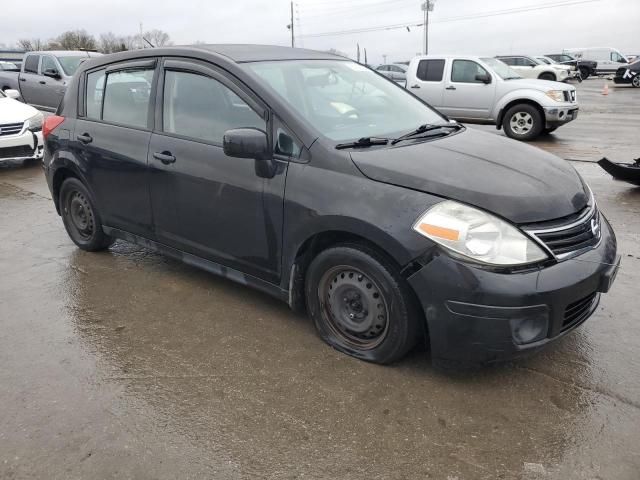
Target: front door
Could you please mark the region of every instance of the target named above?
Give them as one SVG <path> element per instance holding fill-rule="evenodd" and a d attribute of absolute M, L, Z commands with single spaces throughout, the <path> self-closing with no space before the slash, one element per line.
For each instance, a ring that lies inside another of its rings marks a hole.
<path fill-rule="evenodd" d="M 475 61 L 463 59 L 454 59 L 450 71 L 450 75 L 446 82 L 446 86 L 444 90 L 443 105 L 441 109 L 445 114 L 454 118 L 486 120 L 490 118 L 491 108 L 494 102 L 496 87 L 496 79 L 492 78 L 487 70 Z M 487 81 L 481 79 L 486 77 Z"/>
<path fill-rule="evenodd" d="M 232 82 L 219 70 L 207 64 L 182 60 L 167 60 L 160 80 L 157 99 L 156 130 L 152 136 L 149 151 L 150 189 L 156 236 L 160 242 L 274 283 L 279 281 L 284 187 L 288 162 L 273 159 L 275 170 L 270 178 L 260 175 L 254 159 L 232 158 L 225 155 L 222 146 L 224 131 L 235 128 L 252 127 L 267 131 L 267 111 L 259 101 Z"/>
<path fill-rule="evenodd" d="M 83 106 L 74 129 L 74 147 L 87 168 L 86 173 L 105 225 L 146 237 L 152 237 L 152 222 L 147 173 L 147 155 L 153 117 L 150 100 L 156 59 L 121 63 L 90 72 L 85 76 L 85 96 L 81 102 Z"/>
<path fill-rule="evenodd" d="M 46 70 L 56 70 L 60 76 L 64 73 L 59 65 L 51 55 L 43 55 L 40 65 L 40 76 L 37 84 L 35 87 L 35 92 L 33 103 L 40 106 L 44 107 L 49 110 L 55 110 L 61 102 L 65 92 L 65 83 L 61 77 L 55 78 L 43 75 Z"/>

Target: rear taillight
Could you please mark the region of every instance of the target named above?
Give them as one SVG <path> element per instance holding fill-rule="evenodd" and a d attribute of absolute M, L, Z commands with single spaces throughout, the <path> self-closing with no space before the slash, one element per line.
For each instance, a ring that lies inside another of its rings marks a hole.
<path fill-rule="evenodd" d="M 53 130 L 55 130 L 65 119 L 63 116 L 52 115 L 45 118 L 43 124 L 42 133 L 45 140 Z"/>

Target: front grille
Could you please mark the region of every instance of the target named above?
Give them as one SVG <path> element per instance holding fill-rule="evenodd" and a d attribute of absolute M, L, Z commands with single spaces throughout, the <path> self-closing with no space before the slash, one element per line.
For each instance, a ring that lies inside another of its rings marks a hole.
<path fill-rule="evenodd" d="M 0 148 L 0 159 L 6 159 L 28 157 L 32 157 L 35 153 L 34 149 L 26 145 L 22 146 L 18 146 L 5 148 Z"/>
<path fill-rule="evenodd" d="M 22 131 L 24 123 L 13 123 L 11 124 L 4 124 L 0 125 L 0 136 L 10 135 L 14 135 L 19 133 Z"/>
<path fill-rule="evenodd" d="M 568 305 L 565 310 L 561 331 L 565 331 L 575 326 L 585 320 L 589 315 L 592 309 L 593 304 L 597 299 L 597 291 L 585 297 Z"/>
<path fill-rule="evenodd" d="M 575 102 L 576 100 L 576 92 L 575 90 L 567 91 L 566 90 L 563 92 L 564 100 L 567 102 Z"/>
<path fill-rule="evenodd" d="M 601 229 L 600 214 L 595 204 L 587 207 L 575 217 L 569 219 L 563 224 L 550 226 L 546 228 L 541 224 L 535 226 L 525 227 L 526 231 L 532 234 L 540 241 L 559 259 L 565 258 L 576 252 L 595 246 L 599 242 L 601 234 Z"/>

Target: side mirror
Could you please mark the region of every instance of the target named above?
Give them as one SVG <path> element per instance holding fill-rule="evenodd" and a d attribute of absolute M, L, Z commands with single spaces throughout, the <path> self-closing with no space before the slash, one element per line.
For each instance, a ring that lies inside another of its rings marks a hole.
<path fill-rule="evenodd" d="M 492 80 L 490 75 L 488 74 L 478 74 L 475 76 L 475 80 L 481 82 L 485 84 L 490 84 Z"/>
<path fill-rule="evenodd" d="M 4 93 L 8 98 L 17 99 L 20 97 L 20 93 L 18 90 L 12 89 L 6 89 L 8 90 L 4 90 Z"/>
<path fill-rule="evenodd" d="M 59 79 L 60 77 L 60 75 L 57 69 L 51 68 L 50 69 L 46 69 L 43 73 L 44 76 L 50 77 L 55 79 Z"/>
<path fill-rule="evenodd" d="M 227 130 L 224 134 L 223 139 L 223 150 L 226 155 L 230 157 L 243 158 L 249 158 L 257 160 L 265 160 L 270 158 L 270 153 L 268 145 L 267 134 L 262 130 L 255 128 L 239 128 Z"/>

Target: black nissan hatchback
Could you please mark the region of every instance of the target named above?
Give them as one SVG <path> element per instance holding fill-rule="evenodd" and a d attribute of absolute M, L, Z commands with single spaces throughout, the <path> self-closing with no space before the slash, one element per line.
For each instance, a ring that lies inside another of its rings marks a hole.
<path fill-rule="evenodd" d="M 46 141 L 44 167 L 53 199 L 70 238 L 84 251 L 107 249 L 117 239 L 133 242 L 279 297 L 296 310 L 308 312 L 323 340 L 342 352 L 371 362 L 388 363 L 398 359 L 421 340 L 429 344 L 434 361 L 442 363 L 487 363 L 534 351 L 583 323 L 597 308 L 601 294 L 609 289 L 619 265 L 614 232 L 598 208 L 590 188 L 570 164 L 535 147 L 471 129 L 451 121 L 390 80 L 349 59 L 315 51 L 256 45 L 224 45 L 149 49 L 91 58 L 80 66 L 56 115 L 46 119 L 43 131 Z"/>

